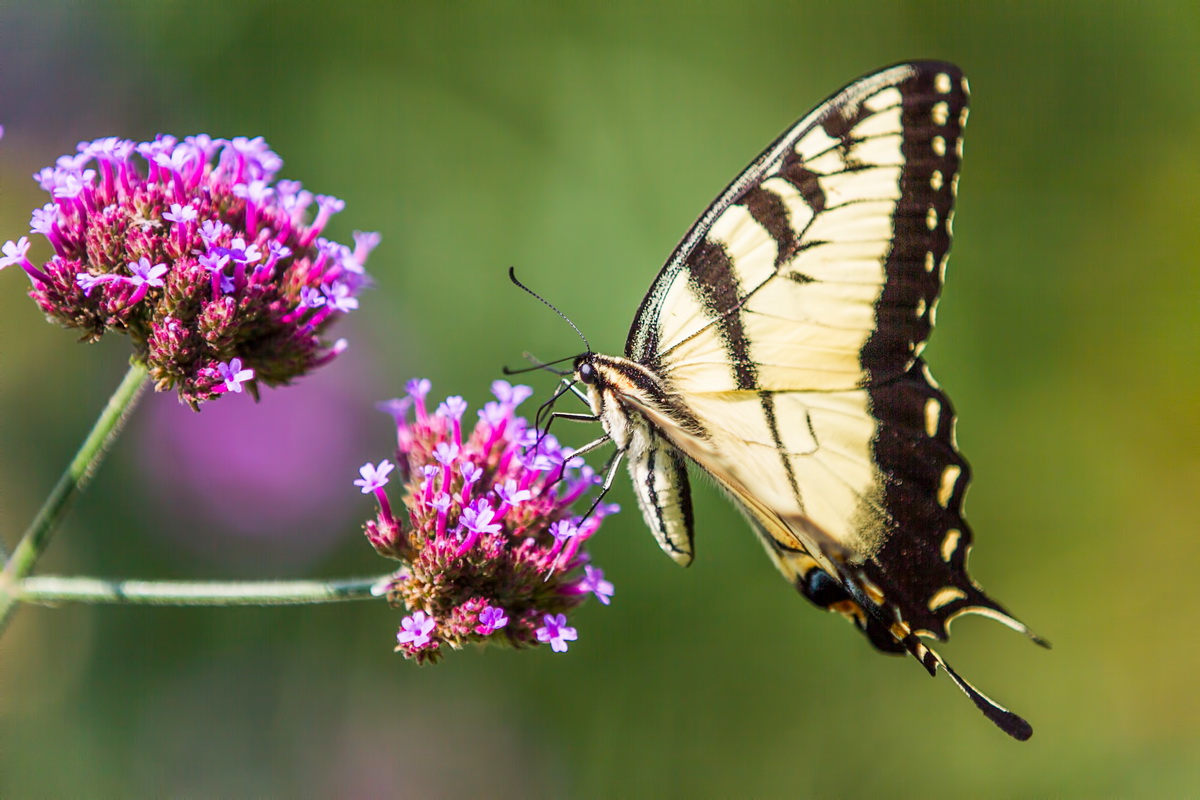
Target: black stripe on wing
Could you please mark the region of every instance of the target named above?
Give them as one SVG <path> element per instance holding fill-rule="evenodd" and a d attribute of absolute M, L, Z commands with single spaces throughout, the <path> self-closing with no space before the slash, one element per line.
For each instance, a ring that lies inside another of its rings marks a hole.
<path fill-rule="evenodd" d="M 876 306 L 876 328 L 862 350 L 861 360 L 869 382 L 887 380 L 907 370 L 931 332 L 951 242 L 951 226 L 960 165 L 962 133 L 966 118 L 968 97 L 966 82 L 960 70 L 949 64 L 935 63 L 918 66 L 913 75 L 899 85 L 902 98 L 901 114 L 903 167 L 900 180 L 900 195 L 893 214 L 893 237 L 885 265 L 886 282 Z"/>
<path fill-rule="evenodd" d="M 744 333 L 741 314 L 731 312 L 741 304 L 743 295 L 736 268 L 725 249 L 718 244 L 704 241 L 689 259 L 688 279 L 696 295 L 701 298 L 707 312 L 714 320 L 729 360 L 738 389 L 754 390 L 758 385 L 756 370 L 751 356 L 749 343 Z"/>

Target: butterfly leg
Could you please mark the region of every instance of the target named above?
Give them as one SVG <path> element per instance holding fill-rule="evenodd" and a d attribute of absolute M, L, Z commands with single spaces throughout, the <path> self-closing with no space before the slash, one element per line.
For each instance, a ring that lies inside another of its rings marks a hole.
<path fill-rule="evenodd" d="M 565 387 L 570 391 L 586 405 L 590 407 L 590 403 L 587 394 L 580 389 L 579 389 L 574 380 L 569 381 L 564 378 L 562 382 Z"/>
<path fill-rule="evenodd" d="M 564 419 L 579 422 L 596 422 L 600 420 L 599 416 L 592 414 L 562 412 L 554 412 L 549 415 L 551 423 L 554 419 Z M 544 432 L 549 430 L 550 421 L 548 422 Z"/>
<path fill-rule="evenodd" d="M 599 494 L 581 520 L 586 520 L 596 509 L 612 487 L 617 472 L 624 453 L 622 449 L 617 449 L 607 462 L 605 468 L 605 479 Z M 565 470 L 566 462 L 583 455 L 590 453 L 611 441 L 611 437 L 607 434 L 586 444 L 572 452 L 571 456 L 564 460 L 563 469 Z M 571 415 L 564 415 L 571 419 Z"/>
<path fill-rule="evenodd" d="M 578 422 L 594 422 L 598 420 L 597 416 L 586 414 L 578 414 L 563 412 L 552 412 L 546 426 L 541 431 L 534 447 L 535 451 L 539 448 L 543 438 L 549 434 L 550 425 L 555 419 L 560 418 Z M 554 480 L 547 484 L 547 489 L 561 481 L 565 473 L 567 462 L 582 453 L 587 453 L 610 440 L 607 435 L 573 452 L 569 458 L 564 459 L 560 467 L 559 474 Z"/>
<path fill-rule="evenodd" d="M 586 520 L 598 507 L 611 488 L 624 454 L 624 450 L 616 449 L 606 465 L 606 475 L 600 492 L 586 514 L 581 518 Z M 584 446 L 586 447 L 599 446 L 608 440 L 607 436 L 602 439 Z"/>

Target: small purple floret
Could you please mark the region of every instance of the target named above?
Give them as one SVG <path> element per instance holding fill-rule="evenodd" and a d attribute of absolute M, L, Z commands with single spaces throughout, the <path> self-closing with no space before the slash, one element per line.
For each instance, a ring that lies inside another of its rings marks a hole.
<path fill-rule="evenodd" d="M 584 565 L 584 577 L 580 584 L 580 589 L 586 592 L 592 592 L 603 605 L 609 605 L 614 592 L 614 585 L 609 581 L 605 580 L 603 570 L 589 565 Z"/>
<path fill-rule="evenodd" d="M 434 448 L 433 455 L 434 459 L 439 463 L 445 466 L 450 466 L 458 458 L 459 452 L 459 448 L 456 444 L 449 442 L 441 442 Z"/>
<path fill-rule="evenodd" d="M 132 262 L 127 265 L 134 276 L 129 280 L 134 286 L 163 287 L 162 276 L 168 272 L 168 267 L 164 262 L 151 266 L 148 257 L 143 257 L 137 262 Z"/>
<path fill-rule="evenodd" d="M 427 615 L 422 611 L 417 611 L 410 616 L 404 618 L 401 622 L 401 629 L 397 636 L 398 643 L 402 645 L 408 644 L 415 648 L 423 647 L 430 643 L 430 635 L 436 626 L 435 620 Z"/>
<path fill-rule="evenodd" d="M 461 396 L 451 396 L 439 405 L 437 409 L 438 414 L 449 419 L 460 420 L 467 409 L 467 403 Z"/>
<path fill-rule="evenodd" d="M 225 390 L 239 393 L 243 391 L 243 383 L 254 378 L 255 374 L 253 369 L 243 368 L 241 359 L 234 358 L 227 364 L 221 361 L 216 367 L 224 384 Z"/>
<path fill-rule="evenodd" d="M 193 221 L 197 219 L 198 213 L 192 206 L 182 206 L 177 203 L 171 204 L 171 210 L 163 214 L 163 219 L 179 224 Z"/>
<path fill-rule="evenodd" d="M 460 471 L 464 484 L 469 486 L 477 482 L 483 476 L 483 470 L 479 466 L 469 462 L 463 462 L 460 466 Z"/>
<path fill-rule="evenodd" d="M 488 606 L 481 611 L 479 617 L 479 625 L 476 629 L 477 632 L 485 636 L 507 625 L 509 620 L 503 609 L 498 607 Z"/>
<path fill-rule="evenodd" d="M 565 614 L 549 615 L 544 616 L 544 625 L 538 629 L 536 633 L 539 642 L 550 642 L 553 652 L 566 652 L 568 648 L 567 641 L 574 641 L 578 638 L 576 628 L 566 626 L 567 620 Z"/>
<path fill-rule="evenodd" d="M 6 241 L 2 247 L 4 257 L 0 259 L 0 269 L 11 264 L 21 264 L 25 259 L 31 245 L 27 237 L 22 236 L 16 241 Z"/>
<path fill-rule="evenodd" d="M 518 484 L 516 480 L 509 479 L 502 485 L 497 486 L 494 491 L 504 504 L 515 505 L 530 499 L 533 493 L 526 489 L 519 489 Z"/>
<path fill-rule="evenodd" d="M 363 494 L 368 494 L 386 485 L 389 481 L 388 476 L 396 466 L 386 459 L 376 465 L 370 462 L 363 465 L 359 470 L 361 478 L 354 481 L 354 485 L 359 486 Z"/>
<path fill-rule="evenodd" d="M 550 533 L 552 537 L 560 543 L 564 543 L 577 534 L 579 530 L 577 525 L 567 520 L 561 520 L 554 523 L 550 526 Z"/>

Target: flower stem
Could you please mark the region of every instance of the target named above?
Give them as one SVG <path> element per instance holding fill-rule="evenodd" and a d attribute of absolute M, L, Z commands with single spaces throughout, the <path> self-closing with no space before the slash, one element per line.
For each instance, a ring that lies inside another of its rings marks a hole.
<path fill-rule="evenodd" d="M 85 487 L 112 444 L 135 405 L 146 383 L 147 371 L 144 365 L 132 363 L 128 371 L 72 461 L 59 480 L 0 572 L 0 633 L 4 629 L 18 599 L 18 583 L 30 574 L 62 517 L 78 493 Z"/>
<path fill-rule="evenodd" d="M 372 577 L 331 581 L 285 581 L 199 582 L 112 580 L 81 577 L 42 576 L 26 578 L 16 586 L 16 599 L 23 602 L 48 605 L 72 602 L 95 604 L 100 603 L 181 606 L 300 605 L 374 599 L 380 596 L 372 588 L 390 579 L 390 574 Z"/>

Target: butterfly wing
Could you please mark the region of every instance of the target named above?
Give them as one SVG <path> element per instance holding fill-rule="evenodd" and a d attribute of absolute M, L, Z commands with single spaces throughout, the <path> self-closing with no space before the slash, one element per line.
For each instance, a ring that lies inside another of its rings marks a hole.
<path fill-rule="evenodd" d="M 660 273 L 638 312 L 627 343 L 626 356 L 659 376 L 666 391 L 704 431 L 699 435 L 652 403 L 638 408 L 674 444 L 716 478 L 746 512 L 780 570 L 812 601 L 850 616 L 881 650 L 907 649 L 932 672 L 941 665 L 996 723 L 1020 739 L 1028 725 L 978 693 L 917 638 L 946 639 L 950 620 L 963 613 L 981 613 L 1028 634 L 1028 629 L 983 593 L 965 570 L 972 536 L 961 511 L 970 471 L 955 445 L 953 409 L 919 357 L 933 322 L 948 253 L 967 105 L 967 84 L 957 67 L 936 61 L 894 66 L 854 82 L 787 131 L 727 188 L 691 229 Z"/>

